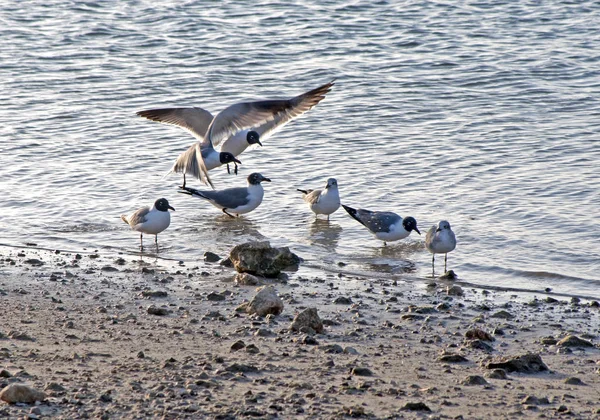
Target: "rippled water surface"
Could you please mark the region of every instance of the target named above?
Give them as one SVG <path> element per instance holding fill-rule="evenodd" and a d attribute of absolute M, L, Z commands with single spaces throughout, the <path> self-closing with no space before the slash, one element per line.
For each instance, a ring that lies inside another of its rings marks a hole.
<path fill-rule="evenodd" d="M 208 250 L 223 254 L 234 244 L 265 237 L 277 245 L 288 245 L 314 266 L 330 267 L 342 261 L 348 270 L 415 281 L 431 275 L 431 258 L 418 234 L 385 247 L 341 210 L 326 220 L 315 221 L 294 188 L 320 188 L 328 177 L 337 177 L 343 202 L 358 207 L 393 211 L 416 218 L 423 233 L 440 219 L 450 220 L 460 242 L 448 262 L 462 280 L 477 284 L 530 289 L 549 287 L 558 292 L 600 297 L 600 235 L 600 135 L 600 6 L 592 2 L 508 2 L 342 1 L 242 2 L 162 1 L 82 2 L 76 1 L 6 1 L 0 11 L 0 89 L 3 98 L 0 130 L 1 242 L 12 246 L 34 241 L 39 246 L 77 250 L 85 248 L 137 253 L 138 237 L 118 217 L 163 196 L 176 208 L 170 228 L 159 236 L 162 257 L 192 261 Z M 220 168 L 210 172 L 218 189 L 243 184 L 248 173 L 259 171 L 271 178 L 261 208 L 238 220 L 231 220 L 207 203 L 176 193 L 179 176 L 163 178 L 176 156 L 195 140 L 183 131 L 136 117 L 138 109 L 173 106 L 200 106 L 216 112 L 240 100 L 294 96 L 336 78 L 336 86 L 322 103 L 264 143 L 264 147 L 244 152 L 238 177 Z"/>

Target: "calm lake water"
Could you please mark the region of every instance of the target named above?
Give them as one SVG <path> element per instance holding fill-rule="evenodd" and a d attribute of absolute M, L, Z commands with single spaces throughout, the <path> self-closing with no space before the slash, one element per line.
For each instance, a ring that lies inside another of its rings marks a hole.
<path fill-rule="evenodd" d="M 41 247 L 135 254 L 139 238 L 118 217 L 163 196 L 176 208 L 170 228 L 159 236 L 161 257 L 192 262 L 209 250 L 224 255 L 234 245 L 252 239 L 267 239 L 277 246 L 288 245 L 313 267 L 336 268 L 339 262 L 347 263 L 343 270 L 422 283 L 431 272 L 431 257 L 418 234 L 385 247 L 342 210 L 317 223 L 294 188 L 320 188 L 330 176 L 338 179 L 343 204 L 415 216 L 423 233 L 441 218 L 449 220 L 458 237 L 458 248 L 449 255 L 449 265 L 465 283 L 538 290 L 548 287 L 560 293 L 600 297 L 600 51 L 600 6 L 593 2 L 517 2 L 341 1 L 241 2 L 165 1 L 80 2 L 7 0 L 0 11 L 0 91 L 3 97 L 0 130 L 1 243 L 18 246 L 31 241 Z M 207 203 L 177 193 L 180 176 L 163 177 L 177 156 L 195 140 L 184 131 L 138 118 L 134 112 L 153 107 L 200 106 L 215 112 L 240 100 L 291 97 L 335 78 L 337 84 L 322 103 L 264 143 L 264 147 L 244 152 L 238 177 L 220 167 L 210 173 L 217 188 L 245 185 L 245 177 L 256 170 L 271 178 L 262 206 L 245 217 L 233 221 Z"/>

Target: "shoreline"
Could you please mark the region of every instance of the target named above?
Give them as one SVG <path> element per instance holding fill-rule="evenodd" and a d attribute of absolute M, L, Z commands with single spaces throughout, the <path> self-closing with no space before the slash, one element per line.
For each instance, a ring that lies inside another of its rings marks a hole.
<path fill-rule="evenodd" d="M 363 274 L 307 267 L 289 275 L 288 282 L 273 284 L 284 303 L 283 314 L 264 318 L 237 312 L 236 307 L 255 296 L 257 287 L 234 284 L 235 271 L 215 263 L 196 263 L 157 258 L 153 263 L 129 254 L 43 250 L 39 248 L 0 246 L 0 297 L 4 322 L 0 330 L 0 365 L 11 377 L 0 378 L 0 386 L 22 382 L 46 393 L 46 401 L 32 405 L 10 405 L 0 402 L 0 417 L 17 418 L 264 418 L 461 418 L 563 417 L 590 418 L 600 416 L 598 396 L 600 353 L 596 343 L 600 314 L 597 302 L 554 293 L 503 290 L 450 281 L 435 281 L 435 285 L 370 277 Z M 489 362 L 532 352 L 539 355 L 550 371 L 533 374 L 506 372 L 506 379 L 497 379 L 486 366 Z M 326 327 L 320 334 L 290 332 L 289 327 L 295 315 L 307 308 L 316 308 Z M 592 343 L 591 347 L 558 345 L 561 339 L 573 335 Z M 485 339 L 469 339 L 464 334 L 470 330 L 483 330 Z M 166 310 L 162 317 L 147 312 L 150 306 Z M 461 355 L 467 360 L 457 362 L 443 355 Z M 231 345 L 242 340 L 244 347 L 234 352 Z"/>

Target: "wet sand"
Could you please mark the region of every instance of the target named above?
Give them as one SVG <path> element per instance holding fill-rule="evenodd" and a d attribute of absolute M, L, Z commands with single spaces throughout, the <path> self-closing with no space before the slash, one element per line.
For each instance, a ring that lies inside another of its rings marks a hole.
<path fill-rule="evenodd" d="M 598 346 L 599 312 L 598 302 L 542 294 L 520 294 L 510 291 L 478 289 L 453 281 L 373 279 L 346 273 L 304 271 L 289 274 L 288 282 L 273 284 L 284 303 L 282 315 L 262 317 L 238 312 L 236 308 L 256 295 L 256 287 L 236 285 L 234 269 L 202 261 L 192 264 L 137 256 L 0 247 L 0 389 L 12 383 L 22 383 L 46 393 L 46 400 L 32 404 L 0 404 L 0 418 L 100 418 L 104 419 L 187 418 L 237 419 L 242 418 L 434 418 L 438 419 L 541 418 L 600 418 L 600 358 Z M 493 362 L 530 353 L 538 355 L 549 370 L 535 373 L 512 372 L 493 368 Z M 325 326 L 322 334 L 296 333 L 288 329 L 295 315 L 307 308 L 316 308 Z"/>

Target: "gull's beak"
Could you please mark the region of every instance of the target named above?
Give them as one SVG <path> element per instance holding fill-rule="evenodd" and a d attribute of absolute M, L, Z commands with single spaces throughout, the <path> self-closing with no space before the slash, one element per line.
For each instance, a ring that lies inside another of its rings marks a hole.
<path fill-rule="evenodd" d="M 436 232 L 438 232 L 442 231 L 442 229 L 438 227 L 436 230 Z"/>
<path fill-rule="evenodd" d="M 263 176 L 262 181 L 272 182 L 271 181 L 271 179 L 264 177 Z"/>
<path fill-rule="evenodd" d="M 421 233 L 417 227 L 415 227 L 414 229 L 420 236 L 421 234 Z"/>
<path fill-rule="evenodd" d="M 174 210 L 172 211 L 175 211 L 175 209 L 171 206 L 169 204 L 168 209 Z"/>
<path fill-rule="evenodd" d="M 234 162 L 240 164 L 242 164 L 242 162 L 235 158 L 234 157 Z"/>
<path fill-rule="evenodd" d="M 257 144 L 262 147 L 263 146 L 260 140 L 257 140 Z"/>

